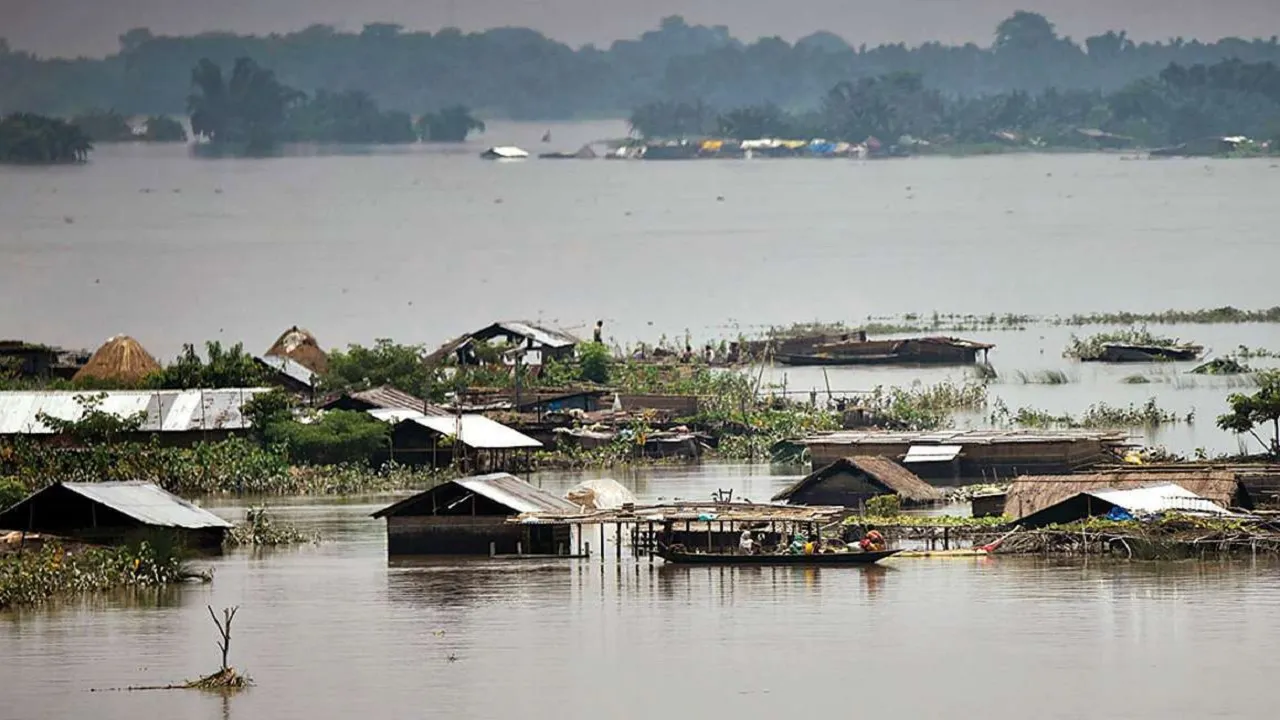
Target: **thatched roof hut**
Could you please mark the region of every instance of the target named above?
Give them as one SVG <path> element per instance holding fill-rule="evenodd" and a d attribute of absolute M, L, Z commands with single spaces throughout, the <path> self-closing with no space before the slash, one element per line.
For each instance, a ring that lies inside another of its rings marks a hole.
<path fill-rule="evenodd" d="M 816 471 L 775 495 L 772 500 L 798 505 L 836 505 L 853 507 L 875 496 L 890 494 L 896 495 L 906 504 L 925 504 L 939 501 L 943 498 L 942 493 L 890 458 L 875 456 L 854 456 L 840 459 Z"/>
<path fill-rule="evenodd" d="M 1234 472 L 1227 470 L 1195 470 L 1181 472 L 1173 471 L 1151 472 L 1147 471 L 1109 472 L 1089 474 L 1045 476 L 1025 476 L 1016 479 L 1008 491 L 1005 501 L 1005 513 L 1017 520 L 1024 518 L 1081 493 L 1105 490 L 1128 490 L 1172 483 L 1226 508 L 1236 507 L 1249 508 L 1253 506 L 1249 494 Z"/>
<path fill-rule="evenodd" d="M 327 372 L 328 366 L 328 356 L 320 347 L 314 335 L 308 331 L 295 325 L 284 332 L 266 352 L 265 355 L 290 359 L 317 374 L 323 374 Z"/>
<path fill-rule="evenodd" d="M 161 371 L 161 365 L 141 345 L 137 340 L 125 335 L 117 335 L 107 340 L 73 376 L 73 381 L 91 379 L 124 383 L 137 383 L 150 375 Z"/>

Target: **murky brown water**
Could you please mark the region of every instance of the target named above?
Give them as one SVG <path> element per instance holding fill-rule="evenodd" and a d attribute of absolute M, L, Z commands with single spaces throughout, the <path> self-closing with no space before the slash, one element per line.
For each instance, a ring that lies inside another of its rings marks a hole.
<path fill-rule="evenodd" d="M 281 510 L 293 522 L 320 529 L 331 539 L 320 546 L 259 554 L 237 553 L 215 562 L 216 581 L 148 599 L 99 598 L 0 617 L 0 719 L 136 718 L 647 718 L 893 717 L 1076 718 L 1259 718 L 1271 713 L 1269 682 L 1280 669 L 1271 641 L 1280 630 L 1280 578 L 1274 565 L 1243 563 L 1150 565 L 997 559 L 897 560 L 882 569 L 668 568 L 661 564 L 597 562 L 387 564 L 382 524 L 366 516 L 384 503 L 295 501 Z M 171 682 L 209 672 L 218 661 L 206 605 L 240 605 L 232 649 L 233 663 L 251 673 L 259 685 L 230 700 L 187 691 L 90 693 L 90 689 Z M 756 467 L 641 471 L 641 497 L 692 496 L 730 484 L 761 496 L 788 481 Z M 549 490 L 569 487 L 578 475 L 542 477 Z M 243 509 L 223 506 L 217 511 L 232 518 Z"/>

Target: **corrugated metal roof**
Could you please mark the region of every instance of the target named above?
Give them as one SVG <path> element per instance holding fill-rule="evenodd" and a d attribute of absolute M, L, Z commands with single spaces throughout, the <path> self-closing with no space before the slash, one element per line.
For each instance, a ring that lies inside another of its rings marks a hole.
<path fill-rule="evenodd" d="M 131 517 L 145 524 L 161 527 L 172 527 L 192 529 L 233 527 L 230 523 L 205 510 L 150 483 L 140 482 L 103 482 L 99 483 L 59 483 L 66 489 Z"/>
<path fill-rule="evenodd" d="M 534 486 L 523 480 L 507 473 L 492 474 L 460 478 L 401 500 L 374 513 L 371 517 L 378 518 L 398 515 L 405 508 L 413 507 L 417 501 L 450 483 L 455 484 L 474 494 L 482 496 L 509 508 L 517 513 L 548 512 L 559 514 L 575 514 L 583 511 L 580 506 Z"/>
<path fill-rule="evenodd" d="M 384 385 L 366 390 L 346 394 L 351 399 L 356 400 L 381 409 L 396 409 L 416 411 L 421 414 L 434 415 L 449 415 L 446 411 L 419 398 L 409 393 L 388 385 Z"/>
<path fill-rule="evenodd" d="M 509 333 L 533 339 L 537 343 L 552 348 L 561 348 L 575 346 L 580 341 L 566 332 L 541 326 L 525 321 L 502 321 L 494 324 Z"/>
<path fill-rule="evenodd" d="M 180 432 L 210 430 L 241 430 L 250 425 L 241 413 L 242 405 L 258 393 L 267 392 L 268 388 L 230 388 L 207 390 L 108 391 L 98 408 L 102 411 L 122 417 L 144 412 L 142 432 Z M 39 413 L 68 420 L 77 420 L 83 415 L 83 408 L 77 398 L 95 396 L 97 392 L 62 391 L 0 392 L 0 435 L 23 434 L 52 434 L 52 430 L 38 420 Z"/>
<path fill-rule="evenodd" d="M 982 430 L 953 430 L 926 432 L 910 431 L 837 431 L 808 436 L 802 441 L 807 444 L 913 444 L 994 445 L 1008 443 L 1030 443 L 1076 441 L 1123 442 L 1129 437 L 1124 432 L 1076 429 L 1066 430 L 1006 430 L 986 429 Z"/>
<path fill-rule="evenodd" d="M 955 459 L 961 452 L 963 448 L 959 445 L 911 445 L 902 462 L 907 463 L 934 462 L 949 462 Z"/>
<path fill-rule="evenodd" d="M 317 378 L 316 374 L 296 361 L 284 356 L 267 355 L 257 358 L 258 362 L 287 377 L 308 387 L 314 387 Z"/>
<path fill-rule="evenodd" d="M 511 508 L 519 513 L 534 512 L 580 512 L 580 506 L 534 486 L 523 480 L 507 473 L 496 473 L 492 474 L 462 478 L 452 481 L 472 492 Z"/>
<path fill-rule="evenodd" d="M 1232 515 L 1229 511 L 1214 502 L 1176 484 L 1169 483 L 1150 487 L 1125 490 L 1103 490 L 1083 493 L 1120 507 L 1135 515 L 1165 512 L 1190 512 L 1219 515 Z"/>
<path fill-rule="evenodd" d="M 428 416 L 416 411 L 389 409 L 368 411 L 370 415 L 381 420 L 396 423 L 410 421 L 449 437 L 460 435 L 459 439 L 463 444 L 476 449 L 501 449 L 542 447 L 542 443 L 515 430 L 481 415 L 442 416 L 432 415 Z"/>

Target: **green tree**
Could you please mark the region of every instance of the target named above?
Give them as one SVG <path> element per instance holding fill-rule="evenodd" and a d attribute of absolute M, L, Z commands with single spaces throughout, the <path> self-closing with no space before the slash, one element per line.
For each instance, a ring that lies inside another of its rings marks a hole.
<path fill-rule="evenodd" d="M 401 345 L 385 338 L 377 339 L 372 347 L 350 344 L 345 351 L 335 350 L 329 355 L 329 370 L 321 379 L 321 387 L 328 391 L 349 391 L 366 389 L 383 385 L 389 385 L 419 397 L 437 399 L 443 398 L 443 389 L 440 385 L 437 371 L 423 363 L 424 351 L 421 345 Z"/>
<path fill-rule="evenodd" d="M 135 140 L 132 130 L 124 116 L 113 110 L 94 109 L 77 115 L 71 119 L 71 123 L 80 127 L 91 142 L 125 142 Z"/>
<path fill-rule="evenodd" d="M 424 114 L 418 121 L 417 130 L 420 137 L 424 140 L 434 142 L 464 142 L 469 134 L 473 132 L 483 133 L 486 128 L 485 124 L 474 117 L 465 105 L 454 105 L 442 109 L 437 112 Z"/>
<path fill-rule="evenodd" d="M 608 349 L 604 344 L 591 342 L 578 347 L 578 357 L 581 379 L 601 384 L 607 384 L 610 380 L 610 373 L 612 362 L 612 357 Z"/>
<path fill-rule="evenodd" d="M 283 446 L 293 461 L 301 464 L 330 465 L 368 463 L 388 446 L 391 426 L 362 412 L 333 410 L 325 412 L 309 424 L 291 420 L 271 423 L 266 429 L 266 438 L 269 444 Z"/>
<path fill-rule="evenodd" d="M 153 115 L 146 120 L 146 128 L 143 139 L 149 142 L 184 142 L 188 139 L 186 131 L 182 123 L 168 116 L 162 115 Z"/>
<path fill-rule="evenodd" d="M 241 342 L 224 349 L 219 341 L 209 341 L 205 347 L 208 360 L 202 359 L 191 344 L 184 345 L 183 350 L 177 359 L 152 378 L 152 386 L 167 389 L 197 389 L 258 387 L 266 383 L 266 372 L 251 355 L 245 351 Z"/>
<path fill-rule="evenodd" d="M 294 398 L 282 390 L 274 389 L 267 392 L 259 393 L 244 403 L 241 410 L 242 415 L 249 424 L 253 435 L 261 442 L 265 443 L 272 432 L 271 428 L 280 423 L 293 421 L 293 410 L 296 405 Z"/>
<path fill-rule="evenodd" d="M 59 119 L 24 113 L 15 113 L 0 119 L 0 163 L 46 164 L 85 162 L 92 147 L 92 142 L 78 127 Z"/>
<path fill-rule="evenodd" d="M 1247 433 L 1251 435 L 1274 457 L 1280 457 L 1280 371 L 1272 370 L 1258 374 L 1259 390 L 1251 395 L 1236 392 L 1227 398 L 1231 411 L 1218 417 L 1217 424 L 1219 428 L 1239 434 Z M 1258 433 L 1257 428 L 1271 425 L 1271 438 L 1265 441 Z"/>
<path fill-rule="evenodd" d="M 104 392 L 95 394 L 83 394 L 75 396 L 75 400 L 80 407 L 80 416 L 74 420 L 53 416 L 43 412 L 37 413 L 37 419 L 56 434 L 68 436 L 75 441 L 86 445 L 111 444 L 132 433 L 138 432 L 146 420 L 146 411 L 141 411 L 128 415 L 122 416 L 102 410 L 101 406 L 108 395 Z"/>
<path fill-rule="evenodd" d="M 319 90 L 311 100 L 296 104 L 290 113 L 288 122 L 290 137 L 295 140 L 315 142 L 364 143 L 408 143 L 416 140 L 417 136 L 410 117 L 407 113 L 393 111 L 383 112 L 369 94 L 362 91 L 351 91 L 335 93 Z"/>
<path fill-rule="evenodd" d="M 191 85 L 194 91 L 187 99 L 193 133 L 205 137 L 215 144 L 236 144 L 249 153 L 267 150 L 281 140 L 288 109 L 303 98 L 302 94 L 280 83 L 272 71 L 262 68 L 249 57 L 240 57 L 235 61 L 230 78 L 225 80 L 220 66 L 206 58 L 200 60 L 191 73 Z"/>
<path fill-rule="evenodd" d="M 0 478 L 0 512 L 16 504 L 26 498 L 29 493 L 26 487 L 21 481 L 16 478 Z"/>

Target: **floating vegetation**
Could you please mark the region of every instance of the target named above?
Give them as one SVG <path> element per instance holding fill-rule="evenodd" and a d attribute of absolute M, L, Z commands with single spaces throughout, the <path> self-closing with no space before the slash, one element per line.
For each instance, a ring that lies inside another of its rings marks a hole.
<path fill-rule="evenodd" d="M 1152 381 L 1146 376 L 1138 374 L 1130 375 L 1123 378 L 1121 382 L 1124 384 L 1148 384 Z"/>
<path fill-rule="evenodd" d="M 1194 423 L 1194 410 L 1183 416 L 1159 407 L 1154 397 L 1140 405 L 1132 404 L 1126 407 L 1112 406 L 1102 402 L 1091 405 L 1082 415 L 1076 417 L 1068 413 L 1055 414 L 1039 409 L 1024 407 L 1012 412 L 1002 401 L 997 400 L 987 420 L 993 425 L 1043 429 L 1054 428 L 1083 429 L 1150 428 L 1179 423 Z"/>
<path fill-rule="evenodd" d="M 1179 340 L 1152 334 L 1146 328 L 1142 327 L 1109 332 L 1098 333 L 1082 339 L 1073 334 L 1070 337 L 1068 346 L 1063 353 L 1064 357 L 1082 360 L 1095 360 L 1103 357 L 1106 346 L 1114 344 L 1132 345 L 1163 348 L 1175 348 L 1180 346 Z"/>
<path fill-rule="evenodd" d="M 1065 372 L 1060 370 L 1042 370 L 1029 372 L 1023 371 L 1015 371 L 1014 378 L 1021 384 L 1048 385 L 1063 385 L 1073 382 L 1072 378 Z"/>
<path fill-rule="evenodd" d="M 1190 373 L 1201 375 L 1238 375 L 1252 372 L 1251 368 L 1230 357 L 1221 357 L 1204 363 L 1191 370 Z"/>
<path fill-rule="evenodd" d="M 320 542 L 320 537 L 318 533 L 307 534 L 300 531 L 294 526 L 278 522 L 269 509 L 265 506 L 254 506 L 246 511 L 245 521 L 234 526 L 227 536 L 226 545 L 233 546 L 268 547 Z"/>
<path fill-rule="evenodd" d="M 197 578 L 208 579 L 207 575 L 193 572 L 183 559 L 176 545 L 143 541 L 132 547 L 108 548 L 84 547 L 69 549 L 58 543 L 48 542 L 39 550 L 0 556 L 0 607 L 37 604 L 55 596 L 106 590 L 121 587 L 157 587 Z"/>
<path fill-rule="evenodd" d="M 1227 354 L 1227 357 L 1237 358 L 1242 360 L 1268 358 L 1280 358 L 1280 353 L 1275 352 L 1264 348 L 1252 348 L 1241 344 L 1234 350 Z"/>
<path fill-rule="evenodd" d="M 958 385 L 951 381 L 946 381 L 926 387 L 918 384 L 908 387 L 877 387 L 870 394 L 861 396 L 856 399 L 868 412 L 875 424 L 897 429 L 922 430 L 936 429 L 948 423 L 954 412 L 980 410 L 987 405 L 987 389 L 985 384 L 974 382 Z"/>
<path fill-rule="evenodd" d="M 1243 310 L 1228 306 L 1216 308 L 1191 310 L 1168 310 L 1160 312 L 1146 313 L 1121 312 L 1107 313 L 1076 314 L 1065 318 L 1055 318 L 1055 324 L 1078 326 L 1090 325 L 1181 324 L 1228 324 L 1251 323 L 1280 323 L 1280 306 L 1257 310 Z"/>

